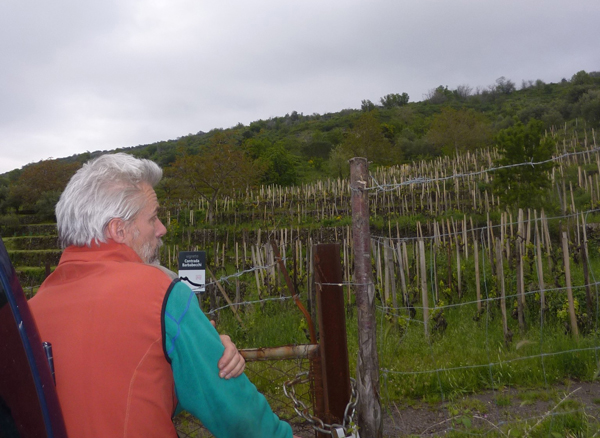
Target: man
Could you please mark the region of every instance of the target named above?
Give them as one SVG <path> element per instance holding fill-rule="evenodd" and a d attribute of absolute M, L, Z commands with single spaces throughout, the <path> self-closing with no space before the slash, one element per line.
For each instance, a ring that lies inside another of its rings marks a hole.
<path fill-rule="evenodd" d="M 56 207 L 58 234 L 64 251 L 59 264 L 30 301 L 30 306 L 42 338 L 53 346 L 57 390 L 69 436 L 78 438 L 99 437 L 178 437 L 171 419 L 178 409 L 185 409 L 197 417 L 218 438 L 243 437 L 292 438 L 291 427 L 275 416 L 264 398 L 242 373 L 244 362 L 231 344 L 225 351 L 219 336 L 199 308 L 195 295 L 184 283 L 171 279 L 157 264 L 161 238 L 167 231 L 157 216 L 159 205 L 153 188 L 161 179 L 162 171 L 155 163 L 123 154 L 102 156 L 84 165 L 68 183 Z M 223 343 L 232 344 L 226 336 Z"/>

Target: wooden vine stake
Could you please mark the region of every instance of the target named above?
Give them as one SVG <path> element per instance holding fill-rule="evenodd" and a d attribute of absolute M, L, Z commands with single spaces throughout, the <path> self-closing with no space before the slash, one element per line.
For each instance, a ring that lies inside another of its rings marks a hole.
<path fill-rule="evenodd" d="M 404 270 L 404 259 L 402 251 L 402 244 L 399 242 L 396 248 L 398 256 L 398 265 L 400 276 L 401 286 L 403 298 L 403 304 L 408 313 L 409 302 L 407 290 L 406 281 Z"/>
<path fill-rule="evenodd" d="M 536 219 L 535 228 L 536 254 L 536 260 L 538 279 L 539 288 L 540 296 L 540 306 L 542 314 L 546 311 L 545 294 L 545 288 L 543 270 L 542 260 L 541 241 L 541 235 L 538 228 L 538 224 Z"/>
<path fill-rule="evenodd" d="M 505 288 L 504 275 L 503 264 L 502 249 L 502 245 L 499 238 L 496 238 L 496 253 L 497 275 L 500 290 L 501 294 L 501 304 L 502 320 L 504 337 L 506 347 L 512 340 L 512 334 L 509 330 L 507 321 L 506 300 Z"/>
<path fill-rule="evenodd" d="M 424 328 L 425 336 L 428 337 L 429 335 L 428 323 L 429 317 L 428 290 L 427 289 L 426 266 L 424 241 L 421 237 L 418 241 L 419 252 L 420 262 L 420 279 L 422 295 L 423 313 Z"/>
<path fill-rule="evenodd" d="M 357 364 L 357 376 L 356 380 L 358 396 L 357 417 L 361 438 L 383 438 L 383 419 L 380 399 L 379 376 L 379 365 L 376 341 L 376 323 L 374 302 L 375 292 L 372 275 L 370 243 L 368 187 L 368 171 L 366 158 L 351 158 L 350 163 L 352 219 L 354 262 L 354 281 L 356 285 L 356 298 L 359 348 Z"/>
<path fill-rule="evenodd" d="M 593 315 L 593 301 L 590 281 L 589 262 L 589 255 L 587 245 L 587 239 L 586 224 L 585 219 L 583 213 L 581 213 L 582 225 L 582 240 L 580 248 L 581 248 L 582 262 L 584 278 L 586 293 L 586 304 L 588 317 L 591 321 L 591 315 Z"/>
<path fill-rule="evenodd" d="M 481 293 L 480 276 L 479 253 L 478 243 L 473 225 L 472 218 L 471 221 L 471 226 L 473 237 L 474 260 L 475 272 L 476 293 L 477 305 L 477 312 L 479 316 L 482 312 Z"/>
<path fill-rule="evenodd" d="M 457 261 L 456 265 L 457 275 L 457 287 L 459 301 L 462 297 L 462 286 L 461 271 L 460 250 L 458 238 L 457 238 L 455 242 L 456 242 L 456 255 Z"/>
<path fill-rule="evenodd" d="M 385 277 L 386 289 L 391 288 L 391 298 L 393 310 L 393 320 L 395 325 L 397 325 L 397 311 L 398 307 L 396 285 L 394 267 L 394 259 L 393 244 L 391 239 L 386 239 L 384 246 L 385 256 Z M 386 302 L 386 307 L 388 304 Z"/>
<path fill-rule="evenodd" d="M 568 298 L 569 310 L 571 328 L 571 332 L 577 339 L 578 335 L 578 329 L 575 311 L 574 306 L 574 302 L 571 281 L 570 269 L 569 252 L 568 240 L 567 233 L 563 231 L 562 234 L 562 244 L 564 264 L 567 293 Z"/>
<path fill-rule="evenodd" d="M 523 233 L 524 229 L 523 224 L 523 210 L 519 208 L 518 217 L 518 232 L 517 237 L 515 240 L 517 267 L 517 280 L 518 302 L 518 320 L 521 333 L 525 333 L 526 330 L 525 317 L 524 313 L 526 304 L 525 300 L 524 283 L 523 251 Z"/>

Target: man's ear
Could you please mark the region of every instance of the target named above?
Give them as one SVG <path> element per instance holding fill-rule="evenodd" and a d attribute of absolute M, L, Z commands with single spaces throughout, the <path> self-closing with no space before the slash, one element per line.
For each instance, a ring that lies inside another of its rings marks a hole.
<path fill-rule="evenodd" d="M 118 243 L 124 243 L 126 238 L 126 234 L 125 227 L 126 226 L 125 221 L 119 218 L 112 218 L 109 222 L 106 228 L 106 233 L 107 237 L 113 240 Z"/>

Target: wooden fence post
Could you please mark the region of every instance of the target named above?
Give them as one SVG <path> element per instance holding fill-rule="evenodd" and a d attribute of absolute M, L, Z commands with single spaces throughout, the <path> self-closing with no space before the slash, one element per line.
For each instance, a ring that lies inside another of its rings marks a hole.
<path fill-rule="evenodd" d="M 356 287 L 356 296 L 359 350 L 357 364 L 357 383 L 358 401 L 357 410 L 361 438 L 382 438 L 383 426 L 383 420 L 380 400 L 378 352 L 376 346 L 376 323 L 374 301 L 375 293 L 372 275 L 370 244 L 368 186 L 367 158 L 352 158 L 350 162 L 353 241 L 354 261 L 355 265 L 354 280 Z"/>

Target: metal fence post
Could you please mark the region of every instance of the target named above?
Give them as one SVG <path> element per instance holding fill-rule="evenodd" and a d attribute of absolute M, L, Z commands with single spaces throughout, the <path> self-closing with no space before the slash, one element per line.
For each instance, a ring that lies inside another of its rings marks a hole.
<path fill-rule="evenodd" d="M 359 348 L 357 366 L 357 382 L 358 401 L 357 410 L 359 431 L 361 438 L 382 438 L 383 422 L 380 398 L 378 355 L 376 345 L 376 323 L 374 302 L 375 292 L 372 275 L 369 220 L 368 183 L 368 171 L 366 158 L 351 158 L 350 163 L 351 193 L 353 238 L 354 261 L 354 279 L 356 296 Z"/>
<path fill-rule="evenodd" d="M 342 283 L 343 279 L 339 244 L 320 244 L 314 246 L 314 270 L 317 295 L 318 317 L 320 332 L 320 348 L 322 364 L 323 388 L 325 418 L 321 418 L 327 423 L 333 423 L 342 424 L 346 408 L 351 396 L 350 376 L 348 358 L 343 289 Z"/>

